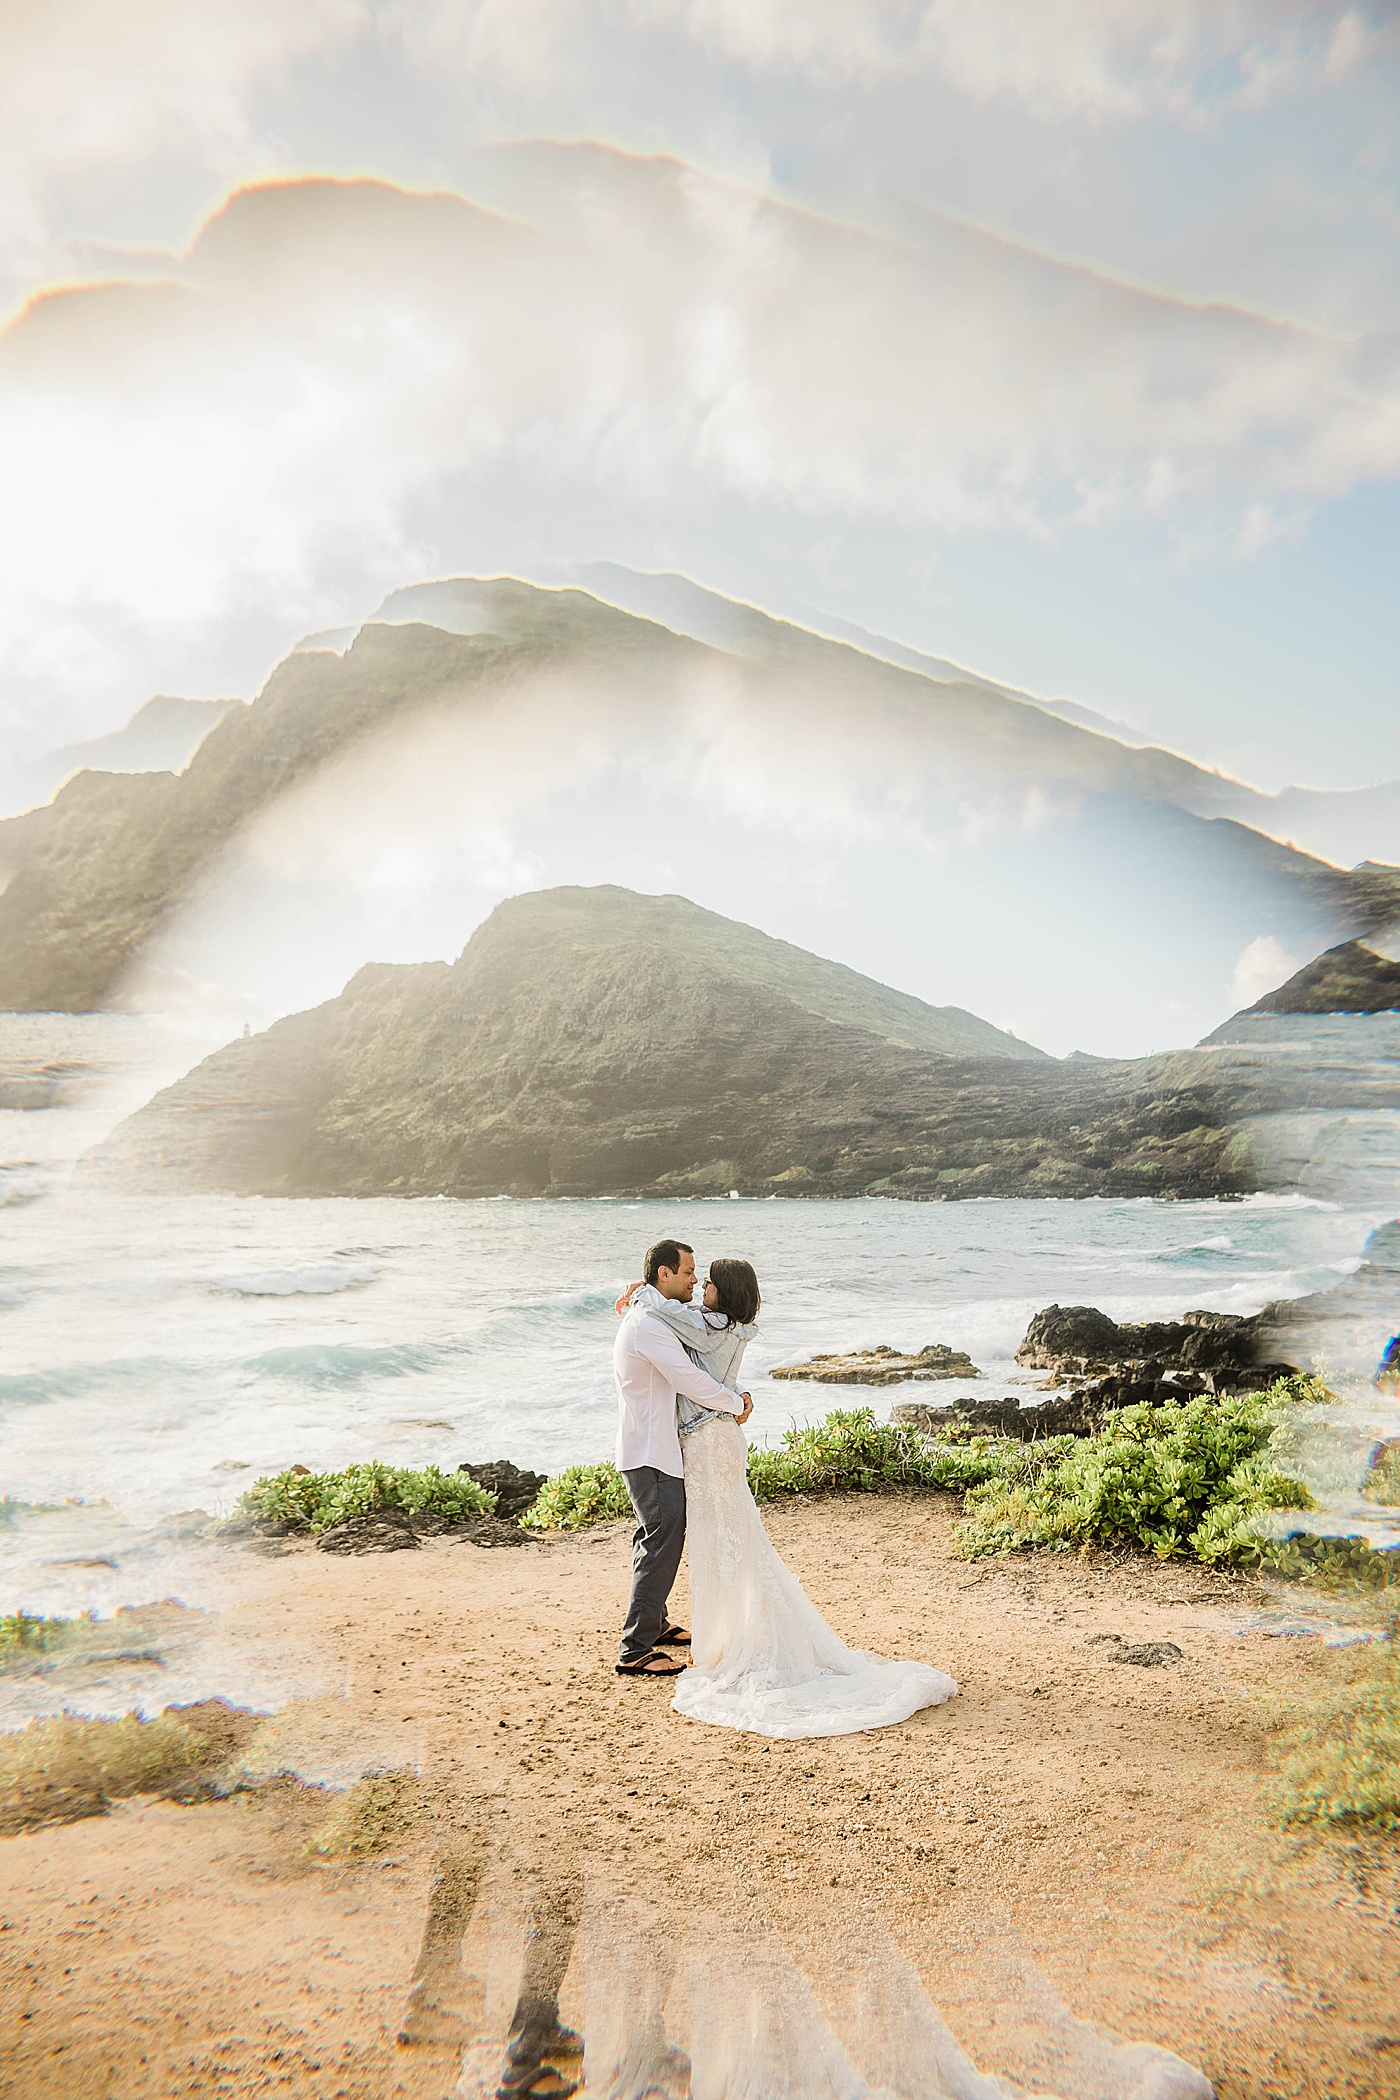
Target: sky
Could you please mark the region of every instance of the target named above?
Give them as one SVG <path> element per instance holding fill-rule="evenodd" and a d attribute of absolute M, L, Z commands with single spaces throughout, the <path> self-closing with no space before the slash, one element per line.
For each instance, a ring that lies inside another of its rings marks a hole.
<path fill-rule="evenodd" d="M 1400 775 L 1400 10 L 1319 0 L 129 0 L 0 0 L 0 765 L 119 726 L 152 691 L 252 694 L 298 633 L 360 619 L 396 585 L 458 571 L 551 576 L 587 560 L 671 569 L 779 612 L 814 606 L 1043 695 L 1070 697 L 1259 786 L 1351 787 Z"/>

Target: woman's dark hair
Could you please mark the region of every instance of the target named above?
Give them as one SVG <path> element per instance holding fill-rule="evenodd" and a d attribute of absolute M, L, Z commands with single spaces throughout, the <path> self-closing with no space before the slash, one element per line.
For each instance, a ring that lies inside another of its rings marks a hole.
<path fill-rule="evenodd" d="M 748 1261 L 720 1257 L 709 1264 L 708 1279 L 715 1287 L 717 1309 L 731 1325 L 751 1323 L 756 1319 L 761 1306 L 761 1298 L 756 1273 Z"/>

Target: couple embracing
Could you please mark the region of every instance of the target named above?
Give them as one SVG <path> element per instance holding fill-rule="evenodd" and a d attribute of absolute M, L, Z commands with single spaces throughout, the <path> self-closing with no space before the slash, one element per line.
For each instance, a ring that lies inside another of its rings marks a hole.
<path fill-rule="evenodd" d="M 955 1681 L 930 1665 L 889 1660 L 847 1647 L 823 1619 L 768 1538 L 747 1483 L 747 1445 L 741 1429 L 752 1411 L 751 1397 L 739 1387 L 739 1368 L 760 1308 L 759 1281 L 747 1261 L 713 1260 L 699 1305 L 693 1302 L 697 1279 L 692 1248 L 669 1238 L 655 1243 L 646 1256 L 644 1281 L 622 1294 L 614 1356 L 620 1415 L 616 1458 L 635 1511 L 632 1591 L 617 1664 L 620 1675 L 676 1678 L 674 1709 L 689 1717 L 780 1739 L 837 1735 L 891 1725 L 954 1694 Z M 690 1634 L 668 1621 L 668 1600 L 688 1537 L 692 1626 Z M 676 1650 L 691 1648 L 689 1668 Z"/>

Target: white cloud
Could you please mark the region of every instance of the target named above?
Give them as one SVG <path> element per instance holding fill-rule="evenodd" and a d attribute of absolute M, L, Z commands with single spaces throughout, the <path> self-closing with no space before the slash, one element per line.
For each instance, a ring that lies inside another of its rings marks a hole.
<path fill-rule="evenodd" d="M 459 507 L 493 473 L 528 495 L 540 557 L 566 560 L 588 545 L 598 507 L 664 529 L 668 517 L 772 507 L 808 520 L 815 545 L 871 520 L 963 532 L 1004 527 L 1045 534 L 1138 514 L 1172 517 L 1187 531 L 1214 508 L 1247 551 L 1289 530 L 1306 501 L 1400 466 L 1400 401 L 1350 387 L 1346 350 L 1307 332 L 1151 296 L 950 223 L 926 220 L 919 245 L 897 244 L 784 207 L 672 161 L 636 159 L 597 148 L 505 150 L 477 164 L 502 218 L 447 195 L 408 195 L 380 184 L 277 183 L 238 196 L 212 221 L 173 284 L 69 292 L 42 301 L 0 340 L 0 450 L 7 463 L 0 545 L 7 690 L 44 689 L 58 624 L 70 662 L 98 681 L 134 634 L 216 621 L 251 603 L 309 627 L 345 618 L 347 585 L 364 594 L 434 566 L 429 513 L 449 489 Z"/>
<path fill-rule="evenodd" d="M 1301 966 L 1301 958 L 1291 955 L 1275 935 L 1261 935 L 1248 942 L 1237 957 L 1230 986 L 1230 993 L 1237 1010 L 1252 1005 L 1265 994 L 1282 986 Z"/>
<path fill-rule="evenodd" d="M 0 247 L 12 269 L 32 279 L 63 267 L 63 245 L 55 229 L 63 192 L 74 185 L 165 161 L 194 162 L 225 183 L 277 165 L 282 156 L 273 138 L 260 132 L 252 113 L 256 98 L 278 84 L 300 58 L 329 55 L 367 26 L 371 13 L 364 0 L 124 0 L 120 8 L 99 0 L 0 0 Z"/>
<path fill-rule="evenodd" d="M 404 173 L 416 167 L 418 105 L 451 82 L 463 105 L 459 136 L 489 137 L 548 129 L 653 140 L 677 75 L 692 82 L 685 136 L 727 141 L 726 164 L 751 168 L 765 159 L 766 143 L 730 106 L 722 80 L 736 67 L 822 93 L 852 87 L 945 90 L 979 108 L 996 104 L 1054 124 L 1110 125 L 1160 118 L 1191 127 L 1356 76 L 1371 53 L 1395 40 L 1391 10 L 1329 0 L 192 0 L 0 0 L 0 274 L 21 285 L 72 267 L 71 230 L 99 234 L 120 201 L 147 185 L 141 241 L 176 239 L 211 188 L 292 163 L 313 139 L 360 159 L 356 93 L 345 94 L 339 68 L 355 65 L 375 80 L 374 163 Z"/>
<path fill-rule="evenodd" d="M 1232 110 L 1250 110 L 1345 78 L 1394 37 L 1389 10 L 1337 0 L 395 0 L 379 9 L 380 33 L 401 37 L 410 55 L 501 83 L 521 96 L 554 94 L 560 66 L 576 77 L 586 70 L 589 46 L 601 53 L 621 34 L 640 58 L 648 39 L 665 32 L 697 51 L 760 73 L 795 73 L 818 85 L 891 79 L 940 81 L 976 104 L 1006 103 L 1045 121 L 1129 122 L 1154 117 L 1196 128 Z"/>
<path fill-rule="evenodd" d="M 923 46 L 952 84 L 974 99 L 1016 101 L 1038 116 L 1111 122 L 1161 116 L 1195 126 L 1230 108 L 1255 108 L 1321 79 L 1336 79 L 1357 62 L 1371 34 L 1363 10 L 1331 0 L 934 0 L 923 21 Z"/>
<path fill-rule="evenodd" d="M 624 30 L 641 40 L 662 30 L 756 72 L 794 70 L 815 80 L 936 77 L 976 102 L 1004 101 L 1051 120 L 1123 121 L 1158 115 L 1195 125 L 1227 108 L 1251 108 L 1353 70 L 1379 33 L 1366 9 L 1337 0 L 394 0 L 380 10 L 381 31 L 399 35 L 416 58 L 497 79 L 518 94 L 549 92 L 558 66 L 579 67 L 588 40 Z"/>

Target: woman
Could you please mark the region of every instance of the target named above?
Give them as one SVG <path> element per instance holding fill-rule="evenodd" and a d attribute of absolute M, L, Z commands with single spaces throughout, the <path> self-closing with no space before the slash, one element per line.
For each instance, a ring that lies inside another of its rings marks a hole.
<path fill-rule="evenodd" d="M 793 1738 L 843 1734 L 892 1725 L 955 1694 L 956 1682 L 928 1664 L 891 1661 L 846 1646 L 825 1622 L 768 1538 L 746 1479 L 747 1443 L 735 1418 L 680 1397 L 678 1420 L 685 1473 L 692 1621 L 692 1667 L 679 1679 L 673 1708 L 690 1717 L 772 1737 Z M 676 1330 L 692 1355 L 720 1382 L 737 1391 L 737 1374 L 762 1302 L 754 1269 L 745 1261 L 722 1259 L 711 1263 L 702 1308 L 675 1303 L 644 1284 L 630 1298 Z"/>

